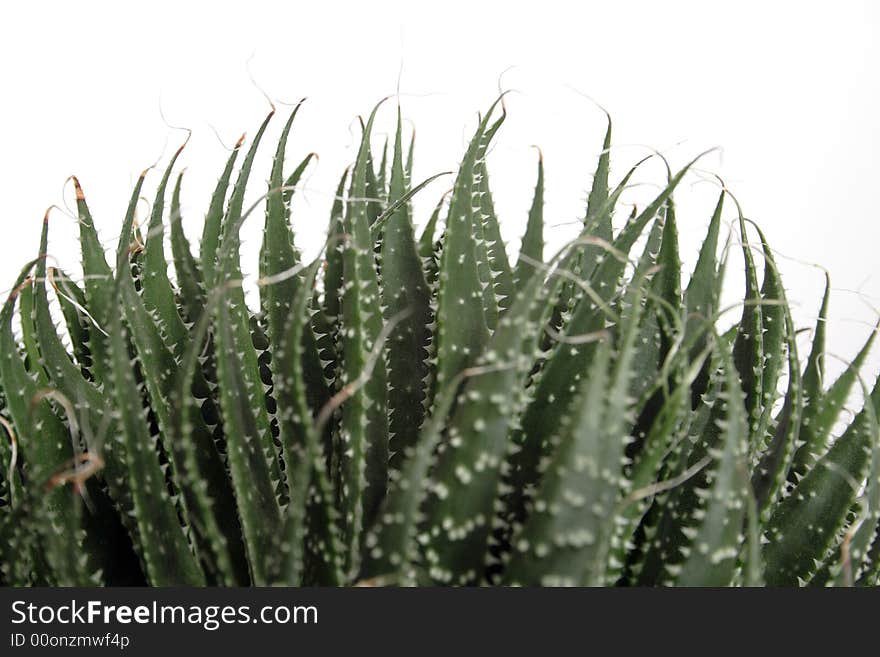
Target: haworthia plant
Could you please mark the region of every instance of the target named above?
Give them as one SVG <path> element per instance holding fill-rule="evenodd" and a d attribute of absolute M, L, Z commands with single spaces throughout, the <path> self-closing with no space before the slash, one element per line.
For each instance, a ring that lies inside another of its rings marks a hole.
<path fill-rule="evenodd" d="M 361 142 L 333 197 L 324 249 L 315 261 L 304 261 L 297 241 L 306 228 L 290 206 L 314 153 L 288 157 L 289 139 L 304 104 L 293 109 L 282 127 L 262 197 L 245 206 L 256 155 L 273 115 L 263 122 L 239 163 L 240 139 L 226 161 L 208 205 L 197 253 L 183 231 L 179 149 L 159 174 L 145 231 L 137 226 L 136 209 L 150 172 L 139 176 L 124 212 L 114 260 L 109 263 L 81 183 L 74 177 L 81 267 L 53 261 L 47 213 L 38 250 L 13 283 L 0 315 L 0 583 L 15 585 L 462 585 L 877 586 L 880 571 L 880 383 L 864 380 L 876 329 L 835 381 L 826 380 L 825 353 L 830 283 L 826 287 L 809 355 L 801 363 L 796 326 L 773 248 L 725 188 L 715 203 L 693 272 L 683 272 L 678 232 L 688 229 L 672 198 L 694 162 L 668 174 L 655 198 L 620 222 L 615 211 L 640 161 L 617 180 L 611 167 L 611 125 L 608 121 L 578 237 L 549 258 L 541 151 L 519 255 L 510 262 L 490 184 L 490 150 L 508 114 L 500 99 L 481 114 L 448 193 L 412 179 L 414 137 L 406 139 L 399 107 L 393 136 L 375 152 L 370 137 L 387 112 L 381 102 L 362 123 Z M 722 331 L 721 292 L 728 258 L 719 254 L 726 198 L 732 199 L 746 285 L 737 323 Z M 260 261 L 242 264 L 240 245 L 250 216 L 263 212 Z M 430 216 L 416 217 L 410 198 L 436 192 Z M 249 305 L 243 272 L 257 270 L 258 304 Z M 847 412 L 860 390 L 865 406 Z"/>

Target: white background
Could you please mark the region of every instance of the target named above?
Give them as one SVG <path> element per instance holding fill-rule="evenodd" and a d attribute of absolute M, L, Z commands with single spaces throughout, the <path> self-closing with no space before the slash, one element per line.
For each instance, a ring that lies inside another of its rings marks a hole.
<path fill-rule="evenodd" d="M 49 2 L 4 3 L 0 20 L 0 123 L 3 147 L 0 162 L 0 290 L 8 289 L 22 263 L 36 253 L 40 221 L 48 204 L 73 205 L 69 174 L 79 176 L 106 246 L 112 249 L 136 173 L 161 158 L 162 165 L 186 134 L 167 125 L 190 127 L 194 134 L 179 164 L 188 169 L 184 181 L 184 227 L 194 240 L 227 153 L 220 140 L 231 145 L 242 131 L 252 134 L 270 107 L 260 88 L 287 114 L 286 104 L 308 95 L 288 149 L 289 169 L 311 150 L 321 155 L 294 201 L 294 224 L 299 245 L 312 252 L 323 239 L 332 193 L 341 170 L 353 159 L 359 132 L 355 116 L 368 112 L 377 100 L 398 90 L 404 114 L 417 128 L 415 180 L 456 166 L 479 110 L 485 110 L 501 88 L 513 90 L 507 100 L 509 115 L 489 159 L 493 190 L 510 256 L 516 253 L 534 183 L 537 143 L 545 153 L 547 184 L 548 241 L 557 245 L 575 232 L 604 132 L 604 115 L 585 95 L 606 107 L 614 117 L 613 182 L 651 146 L 661 149 L 676 167 L 700 151 L 717 146 L 677 193 L 683 257 L 691 265 L 718 192 L 708 174 L 719 173 L 776 247 L 799 323 L 809 326 L 817 311 L 824 277 L 816 262 L 830 269 L 834 287 L 829 352 L 851 359 L 870 330 L 880 299 L 876 254 L 880 232 L 875 201 L 880 172 L 880 10 L 877 2 L 454 2 L 178 2 Z M 76 275 L 76 225 L 63 211 L 52 214 L 51 254 Z M 252 197 L 262 194 L 275 139 L 284 117 L 277 117 L 253 176 Z M 450 181 L 430 185 L 414 203 L 419 226 Z M 246 228 L 245 269 L 255 269 L 260 218 Z M 378 148 L 393 126 L 394 102 L 383 108 L 374 143 Z M 639 181 L 656 184 L 665 178 L 657 160 L 640 174 Z M 655 188 L 647 185 L 628 192 L 626 202 L 643 201 Z"/>

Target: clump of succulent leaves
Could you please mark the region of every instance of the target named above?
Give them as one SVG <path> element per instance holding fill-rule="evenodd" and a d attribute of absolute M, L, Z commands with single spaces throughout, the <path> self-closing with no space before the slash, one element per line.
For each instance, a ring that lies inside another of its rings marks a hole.
<path fill-rule="evenodd" d="M 272 116 L 265 119 L 242 157 L 242 140 L 231 152 L 210 201 L 197 254 L 181 229 L 179 176 L 171 178 L 180 150 L 159 179 L 146 226 L 138 226 L 136 211 L 147 171 L 136 183 L 109 263 L 80 185 L 75 178 L 82 277 L 67 275 L 47 253 L 48 217 L 34 258 L 23 267 L 0 313 L 2 404 L 0 454 L 0 569 L 6 585 L 682 585 L 877 585 L 880 572 L 880 389 L 859 376 L 875 334 L 835 381 L 824 377 L 827 286 L 808 355 L 798 354 L 797 333 L 771 247 L 725 189 L 720 194 L 693 271 L 683 277 L 672 194 L 694 162 L 673 173 L 644 209 L 611 221 L 636 167 L 609 185 L 610 121 L 578 238 L 556 253 L 544 254 L 542 160 L 520 253 L 513 264 L 502 241 L 487 174 L 486 153 L 506 114 L 498 101 L 480 119 L 453 182 L 417 239 L 409 199 L 431 181 L 411 182 L 413 144 L 402 139 L 400 121 L 390 150 L 375 158 L 369 142 L 376 110 L 365 120 L 357 158 L 340 179 L 321 256 L 306 262 L 295 245 L 290 201 L 312 154 L 288 172 L 286 147 L 296 110 L 283 126 L 264 196 L 250 208 L 243 204 L 255 154 Z M 245 301 L 240 250 L 242 226 L 263 219 L 256 312 Z M 728 255 L 742 253 L 745 299 L 728 309 L 718 303 Z M 723 202 L 736 209 L 736 239 L 720 245 Z M 847 416 L 852 393 L 864 395 L 863 409 Z M 729 312 L 742 316 L 728 331 L 719 329 Z"/>

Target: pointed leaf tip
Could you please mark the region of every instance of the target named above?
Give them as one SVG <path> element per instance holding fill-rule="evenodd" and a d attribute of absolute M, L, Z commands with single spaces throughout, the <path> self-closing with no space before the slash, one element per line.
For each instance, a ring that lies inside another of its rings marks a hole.
<path fill-rule="evenodd" d="M 67 179 L 73 182 L 77 201 L 83 201 L 85 198 L 83 190 L 78 179 L 75 175 L 72 175 Z"/>

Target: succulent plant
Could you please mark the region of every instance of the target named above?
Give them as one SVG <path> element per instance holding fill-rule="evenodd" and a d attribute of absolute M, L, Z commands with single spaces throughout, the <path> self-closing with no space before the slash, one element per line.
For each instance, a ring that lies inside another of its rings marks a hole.
<path fill-rule="evenodd" d="M 110 266 L 79 182 L 75 179 L 83 277 L 80 282 L 47 262 L 48 212 L 36 257 L 24 266 L 0 313 L 0 570 L 5 585 L 673 585 L 877 585 L 880 574 L 880 389 L 860 377 L 876 328 L 857 357 L 833 383 L 825 380 L 827 286 L 809 355 L 800 359 L 795 326 L 772 248 L 725 188 L 720 194 L 694 269 L 683 287 L 673 192 L 695 162 L 671 173 L 656 198 L 621 222 L 611 220 L 637 166 L 609 187 L 610 119 L 578 239 L 545 256 L 542 157 L 519 257 L 513 266 L 501 238 L 486 167 L 486 153 L 507 112 L 498 100 L 480 119 L 453 184 L 417 237 L 409 200 L 435 178 L 412 184 L 412 150 L 398 126 L 392 148 L 376 163 L 369 141 L 378 106 L 365 122 L 357 159 L 340 179 L 322 256 L 305 262 L 295 244 L 290 202 L 312 154 L 288 174 L 285 151 L 298 106 L 284 125 L 264 197 L 248 209 L 243 205 L 254 158 L 272 114 L 262 123 L 233 178 L 243 141 L 230 154 L 210 202 L 197 255 L 180 224 L 181 174 L 172 180 L 178 149 L 157 185 L 145 233 L 135 219 L 147 171 L 138 178 Z M 731 243 L 720 245 L 724 201 L 734 203 L 746 282 L 743 303 L 724 309 L 719 301 Z M 256 313 L 246 302 L 239 249 L 243 224 L 265 206 Z M 852 393 L 864 392 L 864 407 L 838 432 Z M 732 310 L 742 317 L 724 332 L 722 316 Z"/>

